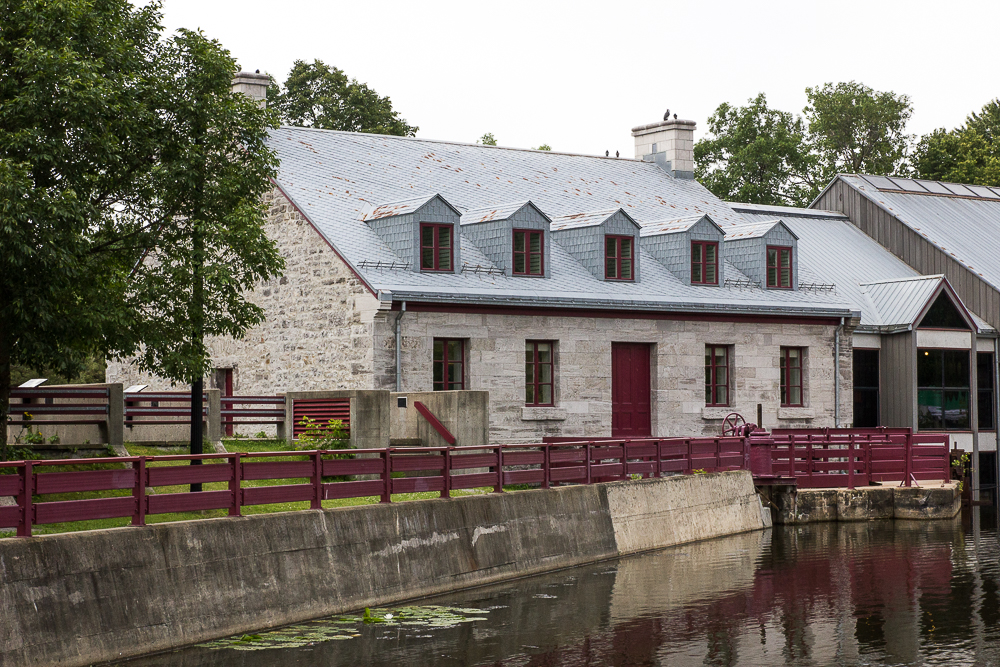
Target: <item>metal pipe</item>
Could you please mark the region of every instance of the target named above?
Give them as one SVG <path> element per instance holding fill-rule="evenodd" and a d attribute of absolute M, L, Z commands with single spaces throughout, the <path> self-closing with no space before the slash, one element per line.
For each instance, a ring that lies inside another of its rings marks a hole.
<path fill-rule="evenodd" d="M 835 409 L 835 427 L 840 428 L 840 339 L 841 331 L 844 325 L 844 318 L 840 317 L 840 323 L 835 332 L 835 350 L 834 387 Z"/>
<path fill-rule="evenodd" d="M 995 338 L 994 343 L 993 376 L 993 389 L 994 407 L 993 422 L 995 445 L 995 474 L 994 479 L 996 482 L 994 489 L 994 506 L 1000 505 L 1000 422 L 1000 387 L 1000 338 Z M 998 526 L 1000 526 L 1000 511 L 997 515 Z"/>
<path fill-rule="evenodd" d="M 406 301 L 402 301 L 401 305 L 401 309 L 397 315 L 395 322 L 395 351 L 396 373 L 396 392 L 402 391 L 401 345 L 401 318 L 406 310 Z"/>

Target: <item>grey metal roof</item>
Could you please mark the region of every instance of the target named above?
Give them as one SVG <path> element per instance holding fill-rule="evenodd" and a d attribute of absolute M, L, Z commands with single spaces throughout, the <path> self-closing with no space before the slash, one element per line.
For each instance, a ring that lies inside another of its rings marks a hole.
<path fill-rule="evenodd" d="M 799 237 L 797 246 L 800 258 L 800 284 L 815 281 L 835 284 L 836 292 L 861 311 L 860 331 L 892 332 L 909 327 L 927 303 L 927 298 L 941 284 L 942 276 L 923 276 L 853 225 L 846 216 L 838 212 L 771 206 L 735 204 L 731 206 L 750 220 L 768 221 L 778 217 Z M 980 318 L 972 314 L 981 333 L 994 330 Z"/>
<path fill-rule="evenodd" d="M 376 204 L 368 204 L 362 210 L 359 219 L 364 220 L 373 220 L 403 215 L 416 211 L 429 201 L 435 197 L 437 193 L 432 193 L 423 196 L 399 201 Z"/>
<path fill-rule="evenodd" d="M 462 234 L 460 239 L 463 270 L 456 274 L 410 271 L 360 216 L 367 208 L 439 194 L 454 207 L 467 212 L 529 200 L 552 219 L 586 212 L 623 210 L 638 222 L 708 215 L 722 228 L 747 221 L 694 180 L 673 178 L 655 164 L 641 161 L 302 128 L 285 127 L 272 131 L 269 142 L 281 161 L 276 183 L 373 291 L 391 292 L 393 299 L 543 306 L 560 306 L 770 314 L 850 315 L 853 309 L 840 295 L 796 290 L 741 290 L 685 284 L 640 248 L 638 282 L 600 281 L 555 242 L 550 244 L 551 279 L 511 277 L 472 270 L 475 266 L 491 268 L 492 262 Z"/>
<path fill-rule="evenodd" d="M 776 226 L 784 223 L 779 219 L 772 218 L 770 219 L 757 219 L 742 225 L 730 225 L 724 229 L 726 240 L 739 239 L 758 238 L 765 235 Z M 793 237 L 797 237 L 794 231 L 786 225 Z"/>
<path fill-rule="evenodd" d="M 1000 217 L 1000 188 L 870 176 L 840 175 L 840 179 L 901 221 L 905 225 L 996 288 L 1000 289 Z M 945 190 L 950 194 L 942 194 L 940 190 Z"/>
<path fill-rule="evenodd" d="M 557 231 L 601 225 L 621 209 L 611 209 L 609 210 L 584 212 L 561 216 L 551 218 L 550 230 Z M 630 220 L 632 218 L 625 212 L 623 211 Z"/>
<path fill-rule="evenodd" d="M 707 215 L 697 215 L 677 219 L 655 220 L 641 223 L 641 228 L 640 235 L 644 237 L 666 234 L 671 234 L 683 232 L 688 230 L 704 218 L 708 219 L 710 223 L 724 233 L 722 229 Z"/>
<path fill-rule="evenodd" d="M 502 204 L 495 206 L 488 206 L 464 212 L 461 217 L 461 225 L 480 223 L 497 220 L 503 220 L 509 218 L 526 205 L 535 205 L 529 200 L 522 201 L 506 204 Z M 541 213 L 543 217 L 548 218 L 542 210 L 536 208 Z"/>

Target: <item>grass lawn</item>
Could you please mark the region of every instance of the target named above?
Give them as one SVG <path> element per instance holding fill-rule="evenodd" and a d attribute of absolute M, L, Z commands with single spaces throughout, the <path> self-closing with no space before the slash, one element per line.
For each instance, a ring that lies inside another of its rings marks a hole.
<path fill-rule="evenodd" d="M 128 526 L 131 522 L 130 517 L 37 525 L 33 526 L 32 535 L 40 535 Z M 229 452 L 262 452 L 293 451 L 284 440 L 253 441 L 240 439 L 225 439 L 224 444 Z M 131 496 L 131 489 L 81 492 L 35 496 L 34 502 L 43 502 Z M 146 524 L 228 516 L 226 509 L 151 515 L 146 516 Z M 304 510 L 310 508 L 310 502 L 304 501 L 241 507 L 243 515 Z M 154 447 L 126 443 L 126 449 L 131 456 L 154 456 L 186 454 L 186 447 Z M 126 464 L 109 463 L 105 464 L 85 464 L 69 466 L 45 466 L 44 471 L 49 472 L 125 468 Z M 358 498 L 321 501 L 324 509 L 379 503 L 379 495 Z M 308 478 L 274 480 L 245 480 L 242 484 L 244 488 L 284 484 L 308 484 Z M 392 494 L 393 503 L 440 497 L 439 492 Z M 189 485 L 155 487 L 149 492 L 157 494 L 188 492 Z M 492 486 L 477 489 L 451 491 L 452 498 L 492 492 Z M 203 491 L 228 490 L 226 482 L 203 483 Z M 254 461 L 303 460 L 296 457 L 255 457 Z M 178 465 L 176 461 L 147 462 L 148 467 Z M 225 459 L 204 461 L 206 465 L 225 464 Z M 13 531 L 0 530 L 0 537 L 13 536 Z"/>

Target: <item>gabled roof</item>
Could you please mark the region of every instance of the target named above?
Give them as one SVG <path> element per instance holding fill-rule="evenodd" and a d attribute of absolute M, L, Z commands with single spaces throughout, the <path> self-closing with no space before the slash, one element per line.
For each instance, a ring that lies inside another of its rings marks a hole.
<path fill-rule="evenodd" d="M 1000 289 L 1000 215 L 1000 188 L 995 188 L 910 179 L 841 174 L 835 180 L 841 181 L 884 210 L 946 254 L 996 288 Z"/>
<path fill-rule="evenodd" d="M 461 225 L 475 224 L 497 220 L 504 220 L 512 216 L 526 206 L 530 206 L 544 218 L 551 222 L 550 218 L 529 200 L 512 203 L 483 207 L 467 211 L 461 215 Z"/>
<path fill-rule="evenodd" d="M 472 270 L 492 263 L 465 234 L 460 234 L 462 269 L 455 273 L 424 273 L 398 268 L 405 264 L 360 216 L 367 209 L 439 194 L 458 210 L 469 212 L 529 200 L 550 218 L 596 211 L 624 211 L 636 222 L 708 215 L 722 228 L 747 221 L 694 180 L 673 178 L 657 165 L 641 161 L 337 131 L 284 127 L 271 131 L 268 143 L 281 161 L 275 183 L 373 293 L 391 293 L 392 300 L 503 305 L 784 315 L 849 316 L 853 310 L 840 296 L 796 290 L 734 290 L 686 284 L 639 248 L 642 279 L 634 283 L 601 281 L 556 242 L 549 244 L 551 277 L 543 279 L 511 277 Z"/>
<path fill-rule="evenodd" d="M 981 320 L 977 321 L 964 306 L 945 277 L 941 275 L 932 275 L 902 279 L 881 281 L 861 285 L 861 289 L 879 316 L 879 330 L 884 333 L 891 333 L 913 329 L 941 292 L 946 292 L 957 309 L 973 331 L 984 331 L 981 324 L 992 330 Z"/>
<path fill-rule="evenodd" d="M 600 225 L 616 214 L 620 212 L 635 226 L 639 227 L 638 223 L 622 209 L 612 209 L 610 210 L 596 211 L 576 213 L 568 215 L 555 217 L 551 219 L 551 225 L 550 229 L 553 231 L 559 231 Z"/>
<path fill-rule="evenodd" d="M 706 220 L 722 234 L 725 234 L 724 230 L 707 214 L 698 216 L 690 216 L 676 219 L 656 220 L 642 223 L 640 234 L 643 237 L 649 236 L 679 233 L 687 231 L 701 221 Z"/>
<path fill-rule="evenodd" d="M 775 226 L 780 225 L 786 229 L 797 241 L 798 237 L 781 219 L 767 219 L 765 220 L 759 220 L 740 225 L 731 225 L 725 229 L 726 236 L 725 240 L 745 239 L 762 237 L 772 230 Z"/>
<path fill-rule="evenodd" d="M 416 212 L 431 200 L 438 198 L 458 215 L 462 215 L 458 209 L 438 194 L 430 194 L 419 197 L 391 202 L 375 204 L 367 204 L 361 211 L 360 219 L 366 221 L 399 216 Z"/>

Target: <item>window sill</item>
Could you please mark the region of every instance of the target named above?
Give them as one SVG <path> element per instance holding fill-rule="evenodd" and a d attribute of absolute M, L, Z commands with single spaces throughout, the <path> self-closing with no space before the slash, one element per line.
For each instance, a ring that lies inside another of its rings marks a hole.
<path fill-rule="evenodd" d="M 702 408 L 702 419 L 709 420 L 722 420 L 730 414 L 734 412 L 734 409 L 730 406 L 707 406 Z"/>
<path fill-rule="evenodd" d="M 797 419 L 815 419 L 815 413 L 812 408 L 804 407 L 778 407 L 777 419 L 786 419 L 790 420 Z"/>
<path fill-rule="evenodd" d="M 555 407 L 544 407 L 522 406 L 521 420 L 526 421 L 561 421 L 567 419 L 567 410 Z"/>

